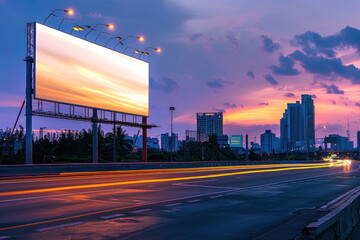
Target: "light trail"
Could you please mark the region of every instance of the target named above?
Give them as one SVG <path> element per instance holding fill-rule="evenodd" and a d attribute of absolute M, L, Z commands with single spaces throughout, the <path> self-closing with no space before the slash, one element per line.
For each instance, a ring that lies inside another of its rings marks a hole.
<path fill-rule="evenodd" d="M 25 194 L 40 193 L 60 191 L 69 190 L 89 188 L 107 187 L 134 184 L 150 183 L 169 182 L 187 180 L 201 179 L 208 178 L 214 178 L 228 176 L 247 174 L 255 173 L 276 172 L 283 171 L 296 170 L 307 169 L 324 168 L 336 166 L 343 166 L 343 163 L 333 163 L 329 164 L 326 164 L 314 166 L 281 168 L 273 169 L 254 170 L 238 172 L 224 173 L 205 175 L 195 176 L 181 177 L 158 179 L 152 179 L 138 180 L 119 182 L 104 183 L 96 184 L 80 185 L 74 186 L 58 187 L 41 189 L 27 190 L 7 192 L 0 193 L 0 196 L 7 196 Z"/>

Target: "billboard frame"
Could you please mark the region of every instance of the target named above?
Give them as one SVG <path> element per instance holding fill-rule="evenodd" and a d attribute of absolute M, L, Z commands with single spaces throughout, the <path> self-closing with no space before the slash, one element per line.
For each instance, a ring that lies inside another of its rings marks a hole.
<path fill-rule="evenodd" d="M 26 115 L 26 146 L 25 161 L 27 165 L 33 165 L 33 146 L 32 142 L 33 138 L 32 127 L 32 116 L 39 116 L 53 118 L 58 118 L 72 120 L 88 121 L 92 122 L 92 127 L 93 131 L 97 131 L 98 127 L 98 123 L 110 124 L 114 124 L 114 132 L 116 125 L 134 127 L 142 128 L 143 137 L 142 146 L 142 162 L 147 162 L 147 129 L 159 126 L 147 123 L 147 119 L 150 114 L 150 92 L 148 87 L 148 116 L 139 115 L 128 113 L 126 113 L 110 110 L 77 105 L 69 103 L 65 103 L 35 98 L 35 78 L 36 80 L 35 71 L 36 45 L 36 22 L 27 23 L 27 39 L 26 58 L 23 60 L 26 61 Z M 34 100 L 38 100 L 39 105 L 42 105 L 42 101 L 55 104 L 55 110 L 56 108 L 56 104 L 62 104 L 79 107 L 86 109 L 93 109 L 93 116 L 89 119 L 81 119 L 69 116 L 64 117 L 64 116 L 55 112 L 46 114 L 42 111 L 33 111 L 32 104 Z M 126 115 L 134 116 L 134 117 L 138 116 L 142 117 L 142 122 L 138 123 L 122 121 L 116 121 L 116 113 L 123 114 L 126 120 Z M 114 114 L 114 118 L 113 121 L 105 121 L 102 119 L 97 117 L 97 110 L 110 112 Z M 98 163 L 98 139 L 97 134 L 93 134 L 93 163 Z M 150 66 L 148 63 L 149 72 L 150 74 Z M 137 60 L 145 62 L 145 61 L 137 59 Z M 97 44 L 96 45 L 103 47 L 105 47 Z M 131 56 L 125 55 L 128 57 L 133 57 Z M 113 51 L 113 49 L 107 48 Z M 150 88 L 150 81 L 149 86 Z"/>

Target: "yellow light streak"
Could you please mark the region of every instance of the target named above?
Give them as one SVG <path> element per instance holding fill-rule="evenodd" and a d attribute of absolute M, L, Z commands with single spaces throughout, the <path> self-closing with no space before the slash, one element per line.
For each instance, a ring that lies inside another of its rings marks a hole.
<path fill-rule="evenodd" d="M 254 173 L 274 172 L 283 171 L 296 170 L 307 169 L 322 168 L 326 168 L 332 166 L 341 166 L 345 165 L 341 163 L 339 164 L 327 164 L 315 166 L 298 167 L 294 167 L 273 169 L 253 170 L 240 172 L 236 172 L 215 174 L 195 176 L 183 177 L 172 178 L 156 179 L 152 179 L 138 180 L 119 182 L 106 183 L 83 185 L 71 186 L 40 189 L 28 190 L 17 191 L 7 192 L 0 193 L 0 196 L 5 196 L 25 194 L 40 193 L 60 191 L 69 190 L 89 188 L 107 187 L 114 186 L 126 185 L 131 184 L 154 183 L 163 182 L 171 182 L 176 181 L 189 180 L 209 178 L 214 178 L 227 176 L 240 175 Z"/>

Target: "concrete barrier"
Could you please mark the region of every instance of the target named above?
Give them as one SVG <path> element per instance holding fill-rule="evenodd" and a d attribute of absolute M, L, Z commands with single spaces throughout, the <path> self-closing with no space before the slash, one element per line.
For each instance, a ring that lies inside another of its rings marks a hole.
<path fill-rule="evenodd" d="M 301 239 L 306 240 L 345 240 L 359 221 L 360 217 L 360 187 L 358 187 L 342 195 L 334 200 L 323 206 L 320 209 L 328 213 L 324 216 L 306 226 L 303 230 Z"/>

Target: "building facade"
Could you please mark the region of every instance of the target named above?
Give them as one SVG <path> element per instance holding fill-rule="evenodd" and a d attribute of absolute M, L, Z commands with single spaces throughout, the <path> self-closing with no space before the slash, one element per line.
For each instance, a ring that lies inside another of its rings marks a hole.
<path fill-rule="evenodd" d="M 197 132 L 200 134 L 204 133 L 202 134 L 212 135 L 214 134 L 219 135 L 223 135 L 223 113 L 221 112 L 207 112 L 205 113 L 197 113 Z M 202 139 L 199 140 L 202 141 Z"/>
<path fill-rule="evenodd" d="M 296 103 L 288 103 L 282 119 L 280 121 L 280 143 L 281 151 L 285 152 L 287 151 L 302 150 L 306 150 L 308 144 L 310 147 L 315 145 L 315 109 L 313 100 L 311 95 L 301 95 L 301 102 L 296 100 Z"/>
<path fill-rule="evenodd" d="M 330 135 L 324 139 L 325 145 L 325 150 L 336 151 L 349 151 L 353 150 L 353 142 L 351 141 L 346 137 L 341 136 L 337 134 L 332 134 Z"/>
<path fill-rule="evenodd" d="M 174 152 L 178 151 L 179 146 L 178 135 L 173 133 L 171 138 L 169 133 L 164 133 L 166 134 L 161 134 L 161 149 L 168 152 Z"/>
<path fill-rule="evenodd" d="M 272 133 L 271 130 L 265 130 L 265 133 L 261 134 L 260 144 L 261 146 L 261 150 L 263 153 L 267 153 L 278 152 L 279 150 L 279 142 L 280 142 L 279 138 L 276 137 L 275 133 Z"/>

